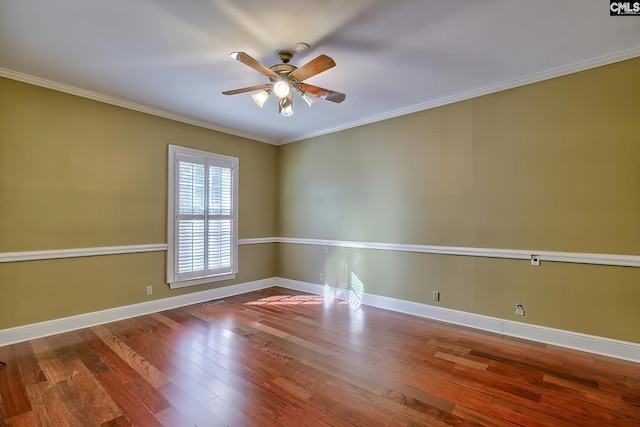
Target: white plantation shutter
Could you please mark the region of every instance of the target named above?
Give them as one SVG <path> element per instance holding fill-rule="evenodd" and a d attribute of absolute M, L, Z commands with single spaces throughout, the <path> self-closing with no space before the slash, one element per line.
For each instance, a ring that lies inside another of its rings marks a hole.
<path fill-rule="evenodd" d="M 208 234 L 208 261 L 210 268 L 223 269 L 231 266 L 231 252 L 232 248 L 231 233 L 231 188 L 231 169 L 218 166 L 209 166 L 209 194 L 210 194 L 208 206 L 209 211 Z"/>
<path fill-rule="evenodd" d="M 208 232 L 209 240 L 208 263 L 210 268 L 219 269 L 231 266 L 231 230 L 230 228 L 231 221 L 227 220 L 210 220 Z"/>
<path fill-rule="evenodd" d="M 238 159 L 179 147 L 170 146 L 169 231 L 169 246 L 167 263 L 168 281 L 173 288 L 232 278 L 237 271 L 237 225 L 236 221 L 237 201 L 237 169 Z"/>
<path fill-rule="evenodd" d="M 205 241 L 204 220 L 199 220 L 179 219 L 178 224 L 178 273 L 183 274 L 195 272 L 201 272 L 205 270 Z"/>
<path fill-rule="evenodd" d="M 177 248 L 178 266 L 177 273 L 183 277 L 192 276 L 196 277 L 205 270 L 205 166 L 205 162 L 194 163 L 197 159 L 184 159 L 180 156 L 177 161 L 178 197 L 178 235 Z"/>

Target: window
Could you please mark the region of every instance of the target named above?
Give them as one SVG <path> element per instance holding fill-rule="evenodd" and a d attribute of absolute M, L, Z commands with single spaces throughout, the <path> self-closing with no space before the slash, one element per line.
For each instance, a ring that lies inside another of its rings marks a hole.
<path fill-rule="evenodd" d="M 167 270 L 167 281 L 172 288 L 176 288 L 234 278 L 237 272 L 237 206 L 238 158 L 169 145 L 168 241 Z"/>

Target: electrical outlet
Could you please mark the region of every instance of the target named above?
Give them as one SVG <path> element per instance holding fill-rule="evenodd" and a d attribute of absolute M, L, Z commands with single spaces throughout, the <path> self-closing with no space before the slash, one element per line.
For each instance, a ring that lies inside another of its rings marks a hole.
<path fill-rule="evenodd" d="M 152 295 L 153 291 L 153 290 L 152 286 L 147 286 L 146 289 L 146 294 L 147 296 Z"/>
<path fill-rule="evenodd" d="M 440 295 L 439 291 L 433 291 L 432 295 L 433 299 L 433 301 L 440 301 Z"/>
<path fill-rule="evenodd" d="M 319 278 L 320 282 L 324 282 L 324 273 L 321 272 L 319 275 Z"/>
<path fill-rule="evenodd" d="M 540 256 L 538 255 L 531 255 L 531 265 L 534 266 L 540 266 Z"/>
<path fill-rule="evenodd" d="M 519 304 L 516 307 L 516 315 L 524 316 L 524 310 L 523 305 Z"/>

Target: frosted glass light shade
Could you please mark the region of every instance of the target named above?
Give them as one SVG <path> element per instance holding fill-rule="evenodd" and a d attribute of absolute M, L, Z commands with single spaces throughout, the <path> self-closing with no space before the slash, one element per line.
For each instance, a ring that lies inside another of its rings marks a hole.
<path fill-rule="evenodd" d="M 292 116 L 294 112 L 293 110 L 292 101 L 292 94 L 289 94 L 289 96 L 284 98 L 279 99 L 279 112 L 282 116 L 289 117 L 287 116 Z"/>
<path fill-rule="evenodd" d="M 262 108 L 264 104 L 267 100 L 269 96 L 269 92 L 265 90 L 251 96 L 256 104 L 257 105 L 261 108 Z"/>
<path fill-rule="evenodd" d="M 301 96 L 310 107 L 318 97 L 314 94 L 307 92 L 301 92 Z"/>

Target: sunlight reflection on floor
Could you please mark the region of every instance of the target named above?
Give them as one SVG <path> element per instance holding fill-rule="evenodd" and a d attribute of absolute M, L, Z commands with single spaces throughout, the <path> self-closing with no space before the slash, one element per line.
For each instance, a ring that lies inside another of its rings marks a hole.
<path fill-rule="evenodd" d="M 245 303 L 245 305 L 315 305 L 324 304 L 326 299 L 325 296 L 317 295 L 276 295 Z"/>
<path fill-rule="evenodd" d="M 252 305 L 256 306 L 263 305 L 282 306 L 305 305 L 319 305 L 334 301 L 338 304 L 345 305 L 349 304 L 354 307 L 361 306 L 364 293 L 364 284 L 355 273 L 351 272 L 350 277 L 350 285 L 351 289 L 335 288 L 325 284 L 323 288 L 323 295 L 276 295 L 245 303 L 245 305 Z"/>
<path fill-rule="evenodd" d="M 295 305 L 320 305 L 334 300 L 334 296 L 314 295 L 276 295 L 245 303 L 245 305 L 272 305 L 276 306 Z M 349 301 L 338 301 L 337 304 L 349 304 Z"/>

